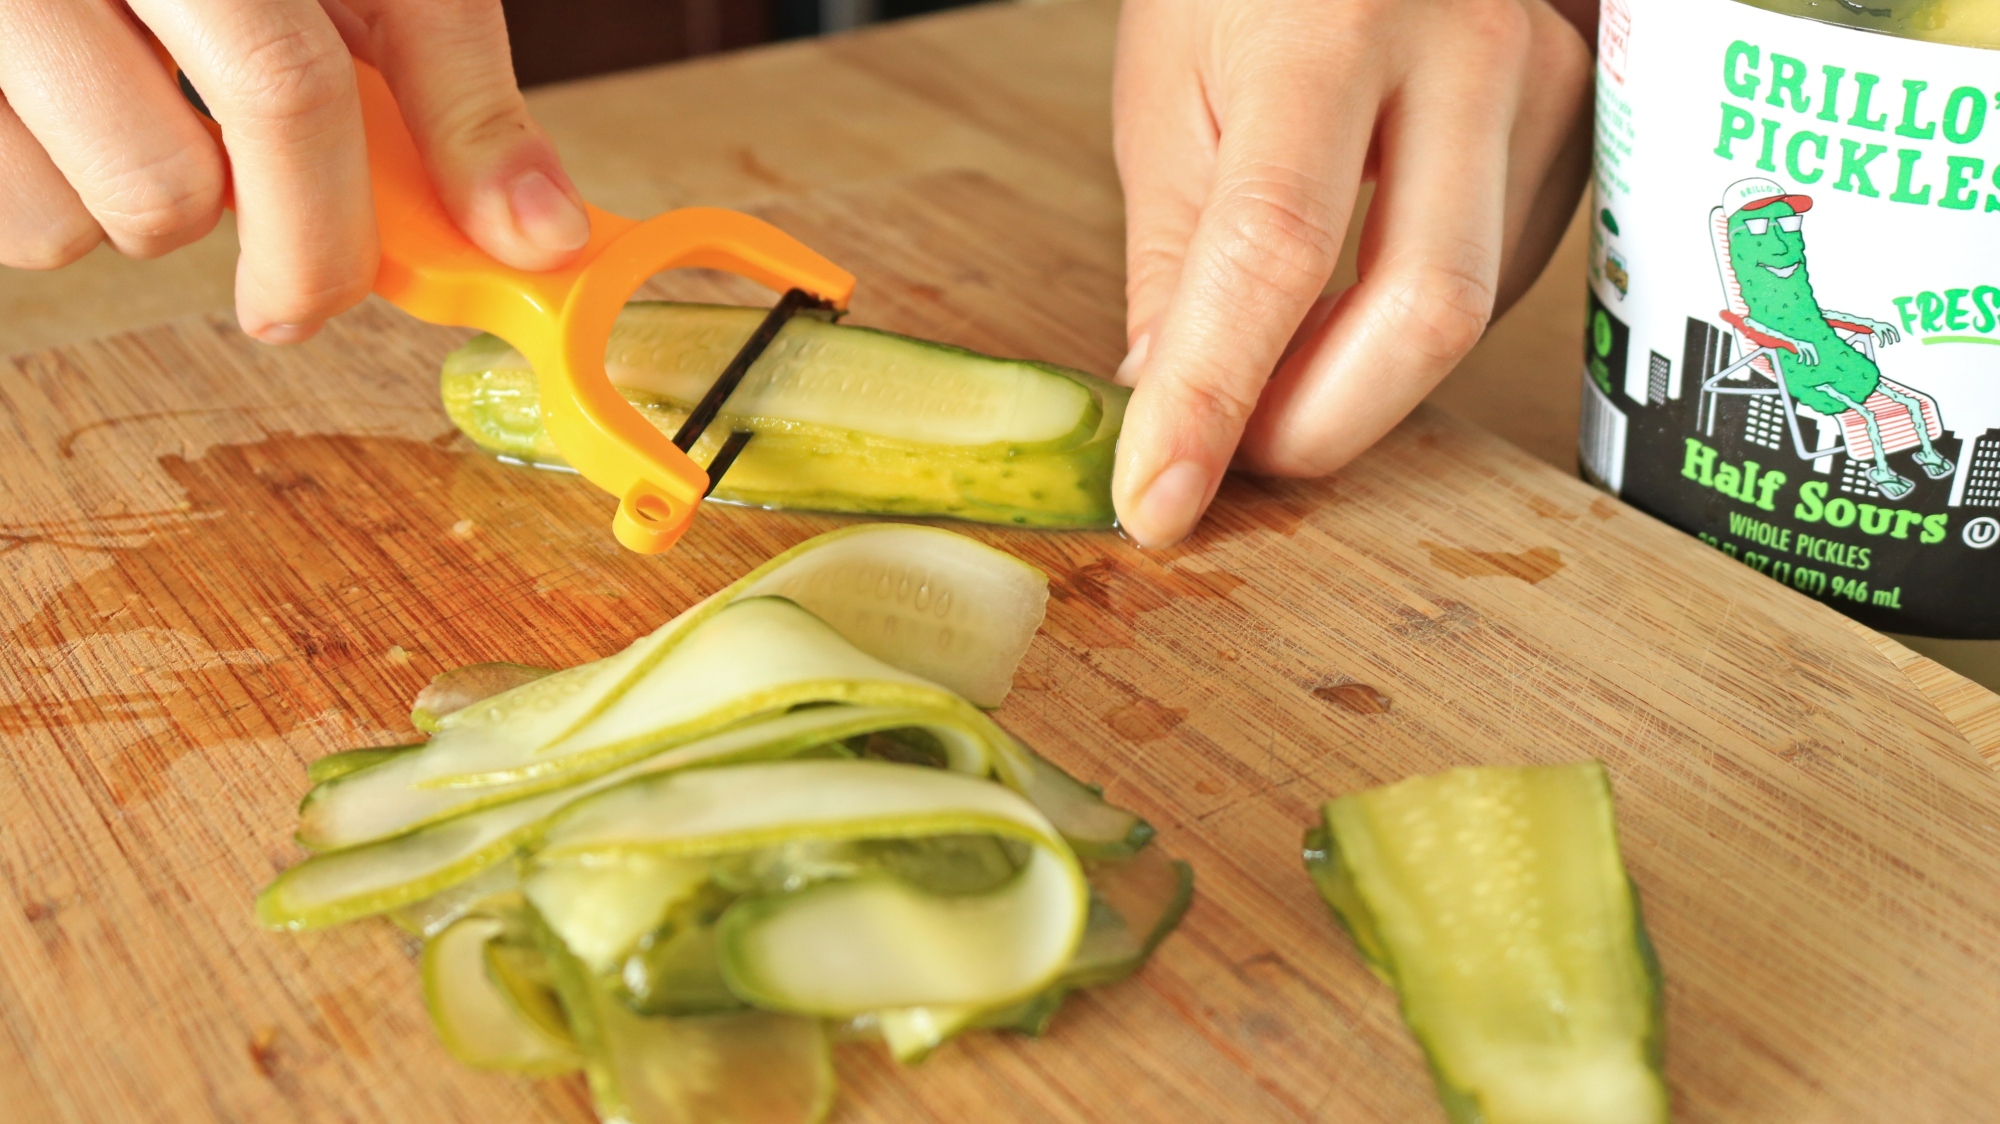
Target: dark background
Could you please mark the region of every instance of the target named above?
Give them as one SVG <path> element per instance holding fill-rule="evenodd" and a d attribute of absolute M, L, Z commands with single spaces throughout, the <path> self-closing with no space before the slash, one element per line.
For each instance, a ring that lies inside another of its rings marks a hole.
<path fill-rule="evenodd" d="M 823 26 L 823 13 L 835 9 L 871 11 L 875 19 L 891 19 L 959 6 L 972 0 L 878 0 L 830 5 L 819 0 L 503 0 L 517 75 L 524 86 L 567 80 L 835 30 Z"/>

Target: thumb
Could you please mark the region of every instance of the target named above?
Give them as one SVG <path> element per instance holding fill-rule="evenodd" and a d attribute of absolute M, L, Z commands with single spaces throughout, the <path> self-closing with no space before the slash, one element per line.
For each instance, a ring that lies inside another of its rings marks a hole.
<path fill-rule="evenodd" d="M 565 265 L 590 238 L 589 219 L 550 141 L 531 117 L 516 85 L 502 9 L 497 0 L 322 0 L 356 53 L 378 66 L 390 86 L 445 208 L 467 236 L 493 257 L 518 269 L 543 270 Z"/>

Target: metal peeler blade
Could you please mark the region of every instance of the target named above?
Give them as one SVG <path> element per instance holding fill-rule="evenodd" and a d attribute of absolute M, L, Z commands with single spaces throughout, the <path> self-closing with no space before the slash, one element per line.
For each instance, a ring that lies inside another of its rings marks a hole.
<path fill-rule="evenodd" d="M 750 368 L 793 316 L 803 311 L 832 309 L 834 305 L 794 287 L 784 294 L 692 410 L 673 438 L 673 444 L 683 452 L 689 451 L 716 417 L 724 403 L 740 384 Z M 704 496 L 713 492 L 722 477 L 754 435 L 750 431 L 734 430 L 707 467 L 708 486 Z"/>

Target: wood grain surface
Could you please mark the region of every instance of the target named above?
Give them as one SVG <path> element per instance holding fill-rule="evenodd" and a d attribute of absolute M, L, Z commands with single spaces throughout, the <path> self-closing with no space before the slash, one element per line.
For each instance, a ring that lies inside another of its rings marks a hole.
<path fill-rule="evenodd" d="M 1112 535 L 966 530 L 1049 571 L 1051 610 L 998 720 L 1151 821 L 1198 873 L 1196 905 L 1144 974 L 1075 1001 L 1044 1040 L 980 1034 L 909 1070 L 868 1045 L 842 1048 L 840 1121 L 1439 1121 L 1420 1052 L 1301 872 L 1298 836 L 1324 798 L 1453 764 L 1606 760 L 1615 779 L 1626 851 L 1666 971 L 1669 1075 L 1681 1121 L 1978 1121 L 2000 1100 L 2000 778 L 1870 638 L 1835 615 L 1465 424 L 1427 408 L 1338 478 L 1309 484 L 1231 480 L 1204 530 L 1178 550 L 1140 554 Z M 436 670 L 486 658 L 564 665 L 609 653 L 776 551 L 840 521 L 711 507 L 677 550 L 652 559 L 621 552 L 606 533 L 611 501 L 574 477 L 500 466 L 454 437 L 434 398 L 437 361 L 461 336 L 370 303 L 299 349 L 261 348 L 211 316 L 0 363 L 0 1015 L 0 1088 L 10 1121 L 587 1121 L 583 1084 L 483 1074 L 453 1065 L 427 1028 L 410 944 L 384 922 L 295 937 L 255 929 L 252 894 L 299 853 L 290 840 L 305 762 L 336 749 L 409 737 L 408 700 Z M 760 209 L 862 276 L 854 321 L 1104 371 L 1122 351 L 1119 242 L 985 176 L 941 172 L 812 193 Z M 735 284 L 694 276 L 669 286 L 688 295 L 743 294 Z"/>
<path fill-rule="evenodd" d="M 558 145 L 578 187 L 595 203 L 634 217 L 692 203 L 733 206 L 889 176 L 974 170 L 1111 238 L 1122 230 L 1110 126 L 1110 76 L 1116 0 L 1016 0 L 824 38 L 529 91 L 530 107 Z M 1575 346 L 1583 334 L 1587 209 L 1583 208 L 1541 279 L 1429 398 L 1567 472 L 1574 470 L 1580 398 Z M 102 248 L 65 270 L 33 275 L 0 267 L 0 353 L 47 348 L 229 306 L 236 248 L 233 221 L 227 215 L 215 234 L 164 258 L 137 263 Z M 1989 686 L 2000 686 L 2000 651 L 1989 644 L 1903 639 Z M 1335 284 L 1352 281 L 1358 238 L 1350 236 Z M 1921 688 L 1943 672 L 1925 659 L 1906 668 Z M 1968 704 L 1948 692 L 1933 699 L 1953 715 Z M 2000 695 L 1972 694 L 1973 707 L 2000 708 Z"/>

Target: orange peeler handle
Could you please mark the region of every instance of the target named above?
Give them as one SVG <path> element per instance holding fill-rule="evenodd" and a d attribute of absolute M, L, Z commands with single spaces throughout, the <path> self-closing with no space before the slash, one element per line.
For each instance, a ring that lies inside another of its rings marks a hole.
<path fill-rule="evenodd" d="M 412 315 L 430 322 L 475 327 L 502 337 L 524 354 L 536 372 L 545 427 L 560 454 L 588 480 L 619 498 L 613 529 L 621 544 L 640 553 L 664 552 L 686 531 L 709 484 L 708 474 L 619 395 L 604 370 L 604 356 L 613 324 L 626 299 L 655 272 L 701 266 L 740 274 L 777 292 L 797 287 L 844 309 L 855 286 L 854 276 L 769 224 L 747 215 L 717 208 L 683 208 L 638 223 L 590 206 L 591 238 L 573 265 L 535 274 L 505 266 L 471 243 L 443 209 L 385 81 L 372 66 L 356 61 L 383 256 L 374 291 Z"/>
<path fill-rule="evenodd" d="M 386 82 L 373 66 L 356 59 L 381 251 L 374 291 L 415 317 L 433 323 L 473 327 L 499 336 L 521 351 L 536 371 L 544 425 L 560 454 L 588 480 L 620 499 L 613 525 L 617 540 L 634 551 L 653 554 L 670 548 L 691 523 L 709 483 L 706 473 L 617 393 L 604 370 L 604 356 L 613 324 L 626 299 L 653 273 L 699 266 L 736 273 L 778 292 L 795 287 L 844 309 L 856 284 L 853 275 L 761 219 L 719 208 L 682 208 L 639 223 L 587 205 L 592 237 L 572 265 L 539 274 L 504 265 L 471 243 L 443 208 Z"/>

